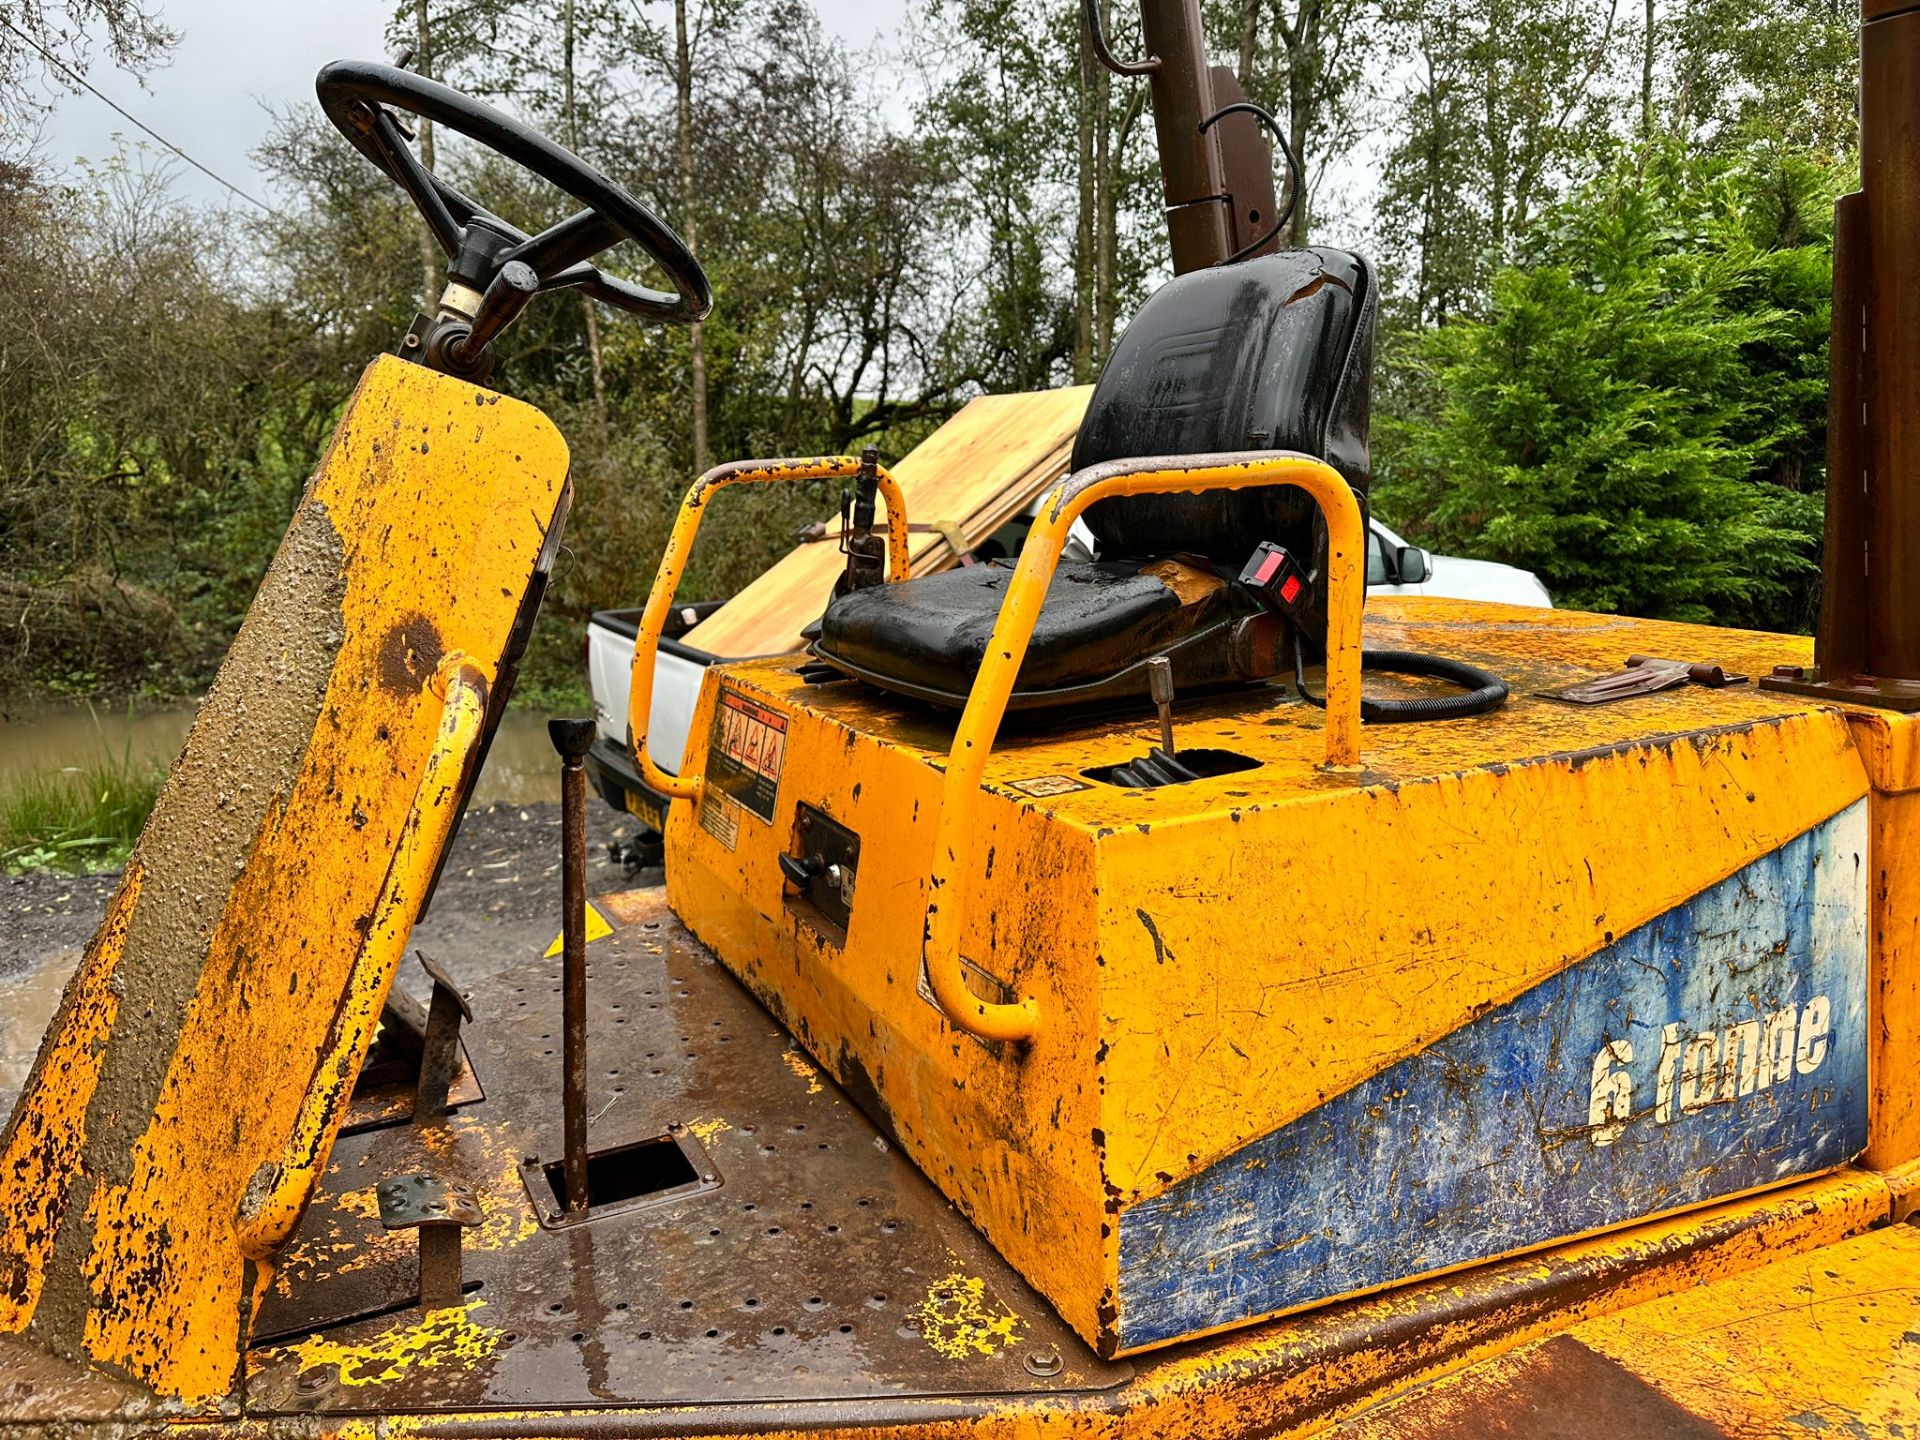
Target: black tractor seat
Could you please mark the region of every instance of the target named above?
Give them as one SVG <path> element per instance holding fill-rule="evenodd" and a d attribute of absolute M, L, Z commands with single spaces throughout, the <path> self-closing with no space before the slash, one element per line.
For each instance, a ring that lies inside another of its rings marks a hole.
<path fill-rule="evenodd" d="M 1271 626 L 1260 607 L 1242 589 L 1190 557 L 1147 562 L 1063 561 L 1054 574 L 1020 672 L 1016 709 L 1080 705 L 1148 693 L 1143 666 L 1150 655 L 1168 655 L 1186 689 L 1216 688 L 1260 677 L 1250 655 L 1255 635 L 1246 636 L 1247 660 L 1236 666 L 1233 636 L 1240 625 Z M 1007 560 L 848 593 L 831 606 L 816 651 L 824 656 L 830 643 L 834 667 L 889 691 L 942 705 L 962 705 L 987 648 L 1014 565 Z"/>
<path fill-rule="evenodd" d="M 1265 449 L 1299 452 L 1328 462 L 1351 483 L 1364 508 L 1369 475 L 1368 417 L 1376 301 L 1367 263 L 1343 251 L 1304 248 L 1181 275 L 1153 295 L 1120 338 L 1089 403 L 1070 464 L 1075 471 L 1103 461 L 1153 456 L 1206 456 Z M 1283 545 L 1307 572 L 1309 593 L 1293 613 L 1307 643 L 1318 650 L 1325 635 L 1325 531 L 1313 500 L 1292 486 L 1269 486 L 1230 492 L 1133 496 L 1099 501 L 1084 516 L 1100 550 L 1095 561 L 1062 560 L 1040 613 L 1009 707 L 1054 707 L 1148 695 L 1145 660 L 1166 654 L 1180 688 L 1191 691 L 1269 679 L 1290 664 L 1289 624 L 1236 582 L 1241 568 L 1264 541 Z M 852 591 L 835 599 L 822 618 L 813 653 L 832 667 L 887 691 L 948 706 L 965 703 L 994 626 L 1013 568 L 998 562 Z"/>

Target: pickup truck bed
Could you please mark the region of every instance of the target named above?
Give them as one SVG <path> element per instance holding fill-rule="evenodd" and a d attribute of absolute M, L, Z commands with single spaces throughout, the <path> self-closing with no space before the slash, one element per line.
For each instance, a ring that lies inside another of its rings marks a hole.
<path fill-rule="evenodd" d="M 635 770 L 628 743 L 628 708 L 631 668 L 640 608 L 596 611 L 590 618 L 587 634 L 587 663 L 597 734 L 586 763 L 591 783 L 608 804 L 632 814 L 657 833 L 665 824 L 665 800 L 645 785 Z M 718 602 L 676 607 L 660 642 L 650 722 L 650 752 L 663 769 L 677 773 L 683 755 L 692 712 L 706 667 L 718 658 L 677 638 L 719 608 Z"/>

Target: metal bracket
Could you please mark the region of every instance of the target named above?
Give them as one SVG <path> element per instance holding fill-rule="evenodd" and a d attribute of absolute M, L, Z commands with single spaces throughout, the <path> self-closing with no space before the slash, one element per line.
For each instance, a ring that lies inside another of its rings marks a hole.
<path fill-rule="evenodd" d="M 1084 0 L 1083 10 L 1092 48 L 1098 61 L 1110 71 L 1123 77 L 1153 76 L 1162 68 L 1159 57 L 1150 55 L 1143 60 L 1134 62 L 1122 61 L 1111 51 L 1105 31 L 1098 0 Z"/>
<path fill-rule="evenodd" d="M 1229 264 L 1258 253 L 1276 238 L 1291 219 L 1298 205 L 1302 187 L 1302 174 L 1298 160 L 1284 131 L 1271 111 L 1254 102 L 1243 99 L 1216 109 L 1197 124 L 1202 136 L 1217 122 L 1230 115 L 1241 113 L 1250 114 L 1270 132 L 1279 146 L 1288 168 L 1287 199 L 1269 230 L 1241 247 L 1222 262 Z"/>
<path fill-rule="evenodd" d="M 461 1056 L 460 1023 L 474 1019 L 467 995 L 457 987 L 441 965 L 419 950 L 415 955 L 433 984 L 422 1046 L 413 1111 L 414 1124 L 430 1123 L 444 1117 L 448 1109 L 448 1098 Z"/>
<path fill-rule="evenodd" d="M 1758 683 L 1761 690 L 1808 696 L 1839 704 L 1909 713 L 1920 712 L 1920 681 L 1857 675 L 1849 678 L 1827 677 L 1819 667 L 1776 666 L 1772 674 L 1761 678 Z"/>
<path fill-rule="evenodd" d="M 1692 662 L 1639 655 L 1632 655 L 1621 671 L 1551 690 L 1534 692 L 1540 697 L 1578 705 L 1595 705 L 1672 690 L 1690 684 L 1715 689 L 1746 684 L 1749 677 L 1726 669 L 1715 662 Z"/>
<path fill-rule="evenodd" d="M 462 1291 L 461 1230 L 481 1224 L 482 1213 L 472 1191 L 464 1185 L 452 1184 L 433 1174 L 417 1173 L 383 1181 L 376 1189 L 382 1227 L 389 1231 L 413 1228 L 419 1231 L 419 1298 L 423 1312 L 458 1306 Z"/>

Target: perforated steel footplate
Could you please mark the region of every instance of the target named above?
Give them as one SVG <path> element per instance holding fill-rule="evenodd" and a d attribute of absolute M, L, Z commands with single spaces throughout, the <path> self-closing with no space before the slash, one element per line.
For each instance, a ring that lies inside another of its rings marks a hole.
<path fill-rule="evenodd" d="M 467 1049 L 486 1096 L 430 1128 L 401 1125 L 344 1137 L 258 1318 L 245 1402 L 251 1414 L 609 1406 L 1052 1392 L 1118 1385 L 1132 1367 L 1098 1360 L 666 910 L 661 894 L 619 902 L 632 922 L 589 946 L 591 1145 L 596 1152 L 673 1134 L 680 1153 L 705 1159 L 702 1180 L 558 1229 L 523 1177 L 561 1155 L 560 959 L 542 959 L 473 986 Z M 465 1304 L 428 1315 L 417 1307 L 417 1234 L 383 1230 L 374 1189 L 380 1181 L 421 1172 L 473 1188 L 483 1223 L 464 1232 Z"/>

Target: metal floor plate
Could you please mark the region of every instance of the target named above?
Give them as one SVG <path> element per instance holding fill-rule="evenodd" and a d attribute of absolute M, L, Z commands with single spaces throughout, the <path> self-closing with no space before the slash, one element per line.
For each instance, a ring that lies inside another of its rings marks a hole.
<path fill-rule="evenodd" d="M 1098 1360 L 674 918 L 656 892 L 620 900 L 633 922 L 589 946 L 591 1144 L 596 1152 L 665 1135 L 673 1125 L 716 1179 L 570 1227 L 544 1229 L 521 1176 L 526 1159 L 560 1156 L 560 959 L 540 959 L 474 986 L 466 1046 L 487 1097 L 428 1129 L 403 1124 L 340 1139 L 323 1185 L 261 1308 L 245 1400 L 252 1414 L 715 1403 L 869 1397 L 1049 1393 L 1119 1385 L 1132 1367 Z M 475 1189 L 485 1218 L 465 1235 L 465 1306 L 424 1316 L 417 1306 L 416 1235 L 383 1231 L 373 1189 L 380 1180 L 425 1171 Z"/>

